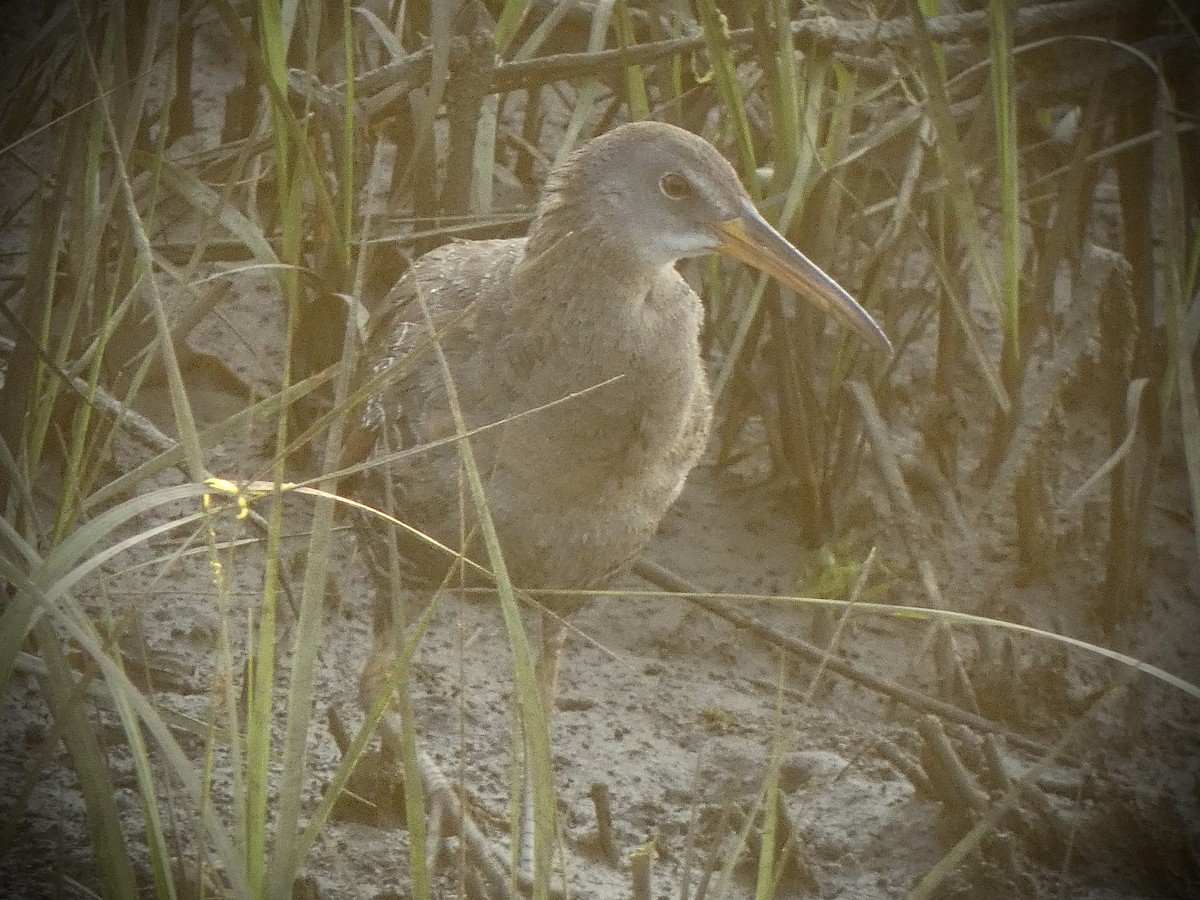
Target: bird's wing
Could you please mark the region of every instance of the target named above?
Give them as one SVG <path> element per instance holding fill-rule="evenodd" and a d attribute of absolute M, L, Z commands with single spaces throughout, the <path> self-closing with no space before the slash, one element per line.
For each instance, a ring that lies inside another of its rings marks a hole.
<path fill-rule="evenodd" d="M 355 385 L 376 384 L 365 399 L 343 446 L 342 469 L 366 461 L 372 454 L 414 447 L 440 437 L 429 422 L 441 418 L 441 368 L 432 350 L 435 338 L 446 353 L 459 360 L 468 359 L 490 340 L 479 324 L 492 319 L 496 308 L 503 302 L 512 271 L 521 257 L 524 239 L 450 243 L 419 258 L 382 301 L 370 327 Z"/>
<path fill-rule="evenodd" d="M 419 258 L 383 301 L 369 331 L 356 386 L 371 385 L 343 445 L 342 469 L 379 459 L 380 465 L 367 468 L 343 485 L 347 493 L 375 507 L 385 509 L 416 528 L 447 540 L 458 520 L 458 450 L 452 443 L 420 450 L 454 432 L 446 407 L 442 367 L 435 349 L 435 340 L 460 379 L 458 387 L 465 396 L 478 393 L 479 372 L 488 370 L 486 359 L 511 288 L 511 273 L 522 256 L 523 240 L 452 243 Z M 418 578 L 439 579 L 446 568 L 446 557 L 408 535 L 394 533 L 407 571 Z M 368 537 L 359 543 L 370 550 L 378 550 L 370 536 L 381 528 L 377 519 L 364 515 L 355 517 L 355 528 Z M 385 455 L 411 448 L 418 452 L 388 462 Z"/>

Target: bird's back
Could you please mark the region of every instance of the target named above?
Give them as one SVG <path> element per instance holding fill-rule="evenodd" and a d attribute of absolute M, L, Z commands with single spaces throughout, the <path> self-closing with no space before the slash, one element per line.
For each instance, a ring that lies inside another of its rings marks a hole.
<path fill-rule="evenodd" d="M 376 455 L 446 440 L 455 434 L 443 373 L 417 293 L 423 298 L 469 428 L 492 426 L 470 437 L 510 572 L 521 587 L 573 588 L 598 585 L 633 558 L 648 541 L 705 447 L 710 419 L 709 394 L 698 351 L 699 303 L 672 268 L 655 280 L 633 319 L 626 310 L 604 311 L 584 297 L 560 296 L 553 286 L 571 282 L 542 271 L 536 280 L 520 277 L 526 242 L 522 239 L 452 243 L 419 258 L 384 304 L 373 371 L 391 368 L 394 376 L 368 401 L 358 442 Z M 390 492 L 397 516 L 456 549 L 476 521 L 454 441 L 406 456 L 377 470 L 363 482 L 367 500 L 382 506 Z M 605 271 L 588 272 L 576 261 L 571 278 L 604 279 Z M 476 538 L 470 555 L 487 562 Z"/>

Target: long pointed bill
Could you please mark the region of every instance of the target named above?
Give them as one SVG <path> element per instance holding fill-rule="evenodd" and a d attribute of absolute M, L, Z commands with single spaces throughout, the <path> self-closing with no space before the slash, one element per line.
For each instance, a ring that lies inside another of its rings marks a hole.
<path fill-rule="evenodd" d="M 740 217 L 719 223 L 716 227 L 720 240 L 717 252 L 754 267 L 772 276 L 823 311 L 856 331 L 873 346 L 890 354 L 893 348 L 886 335 L 866 310 L 844 289 L 792 245 L 747 202 L 743 202 L 743 213 Z"/>

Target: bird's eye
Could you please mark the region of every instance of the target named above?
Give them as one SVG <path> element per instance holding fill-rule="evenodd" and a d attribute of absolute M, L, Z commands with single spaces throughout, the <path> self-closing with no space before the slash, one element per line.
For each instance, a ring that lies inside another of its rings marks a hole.
<path fill-rule="evenodd" d="M 672 172 L 667 172 L 660 180 L 660 189 L 664 195 L 673 200 L 679 200 L 689 196 L 694 192 L 692 186 L 685 176 Z"/>

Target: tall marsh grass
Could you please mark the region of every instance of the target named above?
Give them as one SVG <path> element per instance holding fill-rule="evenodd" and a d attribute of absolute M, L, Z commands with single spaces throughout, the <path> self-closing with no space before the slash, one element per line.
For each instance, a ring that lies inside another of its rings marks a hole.
<path fill-rule="evenodd" d="M 0 115 L 4 193 L 4 381 L 0 399 L 0 565 L 8 588 L 0 619 L 0 698 L 20 679 L 33 679 L 83 794 L 94 872 L 65 871 L 101 895 L 288 897 L 386 708 L 372 707 L 320 802 L 311 802 L 317 683 L 328 626 L 324 597 L 335 558 L 336 462 L 356 386 L 310 345 L 328 340 L 335 358 L 354 357 L 365 304 L 384 293 L 408 255 L 471 228 L 473 236 L 510 234 L 535 195 L 510 174 L 531 172 L 534 181 L 591 134 L 625 118 L 662 117 L 702 133 L 729 154 L 768 216 L 880 317 L 898 349 L 893 361 L 870 360 L 765 279 L 707 264 L 690 274 L 705 285 L 722 465 L 761 453 L 786 489 L 815 545 L 836 538 L 859 481 L 875 475 L 861 426 L 864 396 L 887 418 L 909 418 L 949 488 L 980 482 L 1012 509 L 1025 567 L 1052 566 L 1064 461 L 1051 410 L 1089 352 L 1063 322 L 1104 338 L 1117 314 L 1143 326 L 1112 351 L 1128 362 L 1094 401 L 1113 423 L 1100 483 L 1107 482 L 1106 613 L 1112 626 L 1137 613 L 1142 540 L 1172 423 L 1182 422 L 1193 522 L 1200 513 L 1200 420 L 1193 362 L 1200 333 L 1193 118 L 1176 107 L 1175 60 L 1196 56 L 1195 35 L 1169 16 L 1153 54 L 1138 47 L 1137 13 L 1118 4 L 1058 3 L 1059 18 L 997 0 L 976 16 L 939 16 L 935 4 L 908 0 L 891 20 L 819 20 L 784 0 L 737 8 L 714 2 L 492 3 L 473 20 L 470 4 L 248 4 L 145 1 L 48 7 L 11 52 Z M 95 585 L 135 563 L 160 567 L 165 582 L 190 553 L 203 554 L 219 619 L 206 720 L 162 707 L 121 650 L 133 615 Z M 241 413 L 214 421 L 194 400 L 188 334 L 255 277 L 285 322 L 273 380 Z M 514 592 L 466 441 L 462 454 L 510 638 L 517 702 L 513 754 L 532 770 L 535 833 L 533 897 L 549 898 L 559 835 L 547 720 Z M 424 829 L 427 808 L 408 684 L 419 624 L 399 650 L 385 684 L 400 699 L 411 896 L 436 896 Z M 781 712 L 774 761 L 748 829 L 760 829 L 757 898 L 776 894 L 778 762 L 787 727 Z M 1092 245 L 1110 239 L 1147 297 L 1114 288 L 1110 308 L 1085 296 Z M 117 718 L 140 815 L 121 805 L 100 709 Z M 270 436 L 258 470 L 221 471 L 228 445 L 259 428 Z M 1116 235 L 1102 233 L 1096 195 L 1103 182 L 1117 183 L 1125 223 Z M 136 415 L 150 383 L 166 386 L 168 438 Z M 36 761 L 17 778 L 9 822 L 20 820 L 48 761 Z M 310 491 L 284 503 L 303 466 L 296 444 L 318 432 Z M 1140 102 L 1149 112 L 1146 129 L 1129 135 L 1114 112 Z M 899 370 L 939 394 L 926 400 L 892 387 Z M 302 532 L 304 571 L 288 571 L 285 543 Z M 234 577 L 256 582 L 252 603 L 235 598 Z M 718 894 L 738 895 L 730 854 Z"/>

